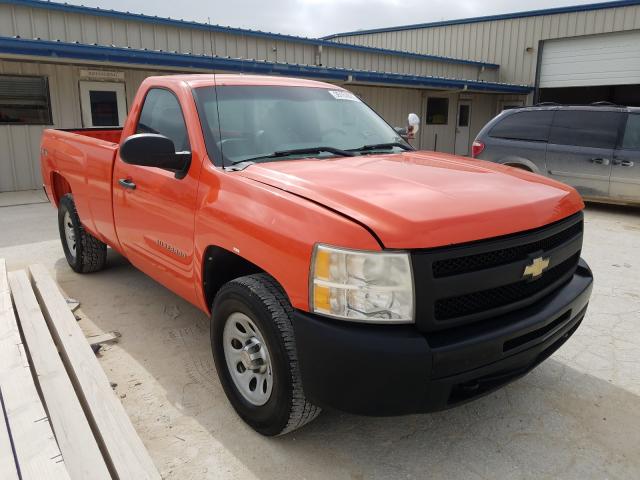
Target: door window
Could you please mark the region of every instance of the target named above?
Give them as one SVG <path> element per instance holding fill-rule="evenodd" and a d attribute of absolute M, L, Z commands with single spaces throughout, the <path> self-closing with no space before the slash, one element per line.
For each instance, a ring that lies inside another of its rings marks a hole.
<path fill-rule="evenodd" d="M 553 111 L 522 111 L 507 116 L 493 127 L 490 133 L 491 137 L 517 140 L 538 141 L 546 142 L 548 138 L 549 130 L 553 116 Z"/>
<path fill-rule="evenodd" d="M 105 82 L 81 81 L 80 86 L 81 105 L 82 113 L 83 125 L 88 128 L 93 127 L 121 127 L 126 117 L 125 87 L 123 83 Z"/>
<path fill-rule="evenodd" d="M 622 147 L 624 149 L 636 150 L 640 150 L 640 114 L 630 114 L 627 120 Z"/>
<path fill-rule="evenodd" d="M 426 123 L 432 125 L 448 125 L 448 114 L 449 102 L 448 98 L 431 97 L 427 99 L 427 108 Z"/>
<path fill-rule="evenodd" d="M 616 144 L 620 122 L 623 118 L 623 114 L 616 112 L 606 112 L 577 110 L 556 111 L 549 137 L 549 143 L 561 145 L 569 145 L 608 149 L 613 149 Z"/>
<path fill-rule="evenodd" d="M 120 123 L 118 112 L 116 92 L 112 91 L 89 91 L 92 123 L 94 127 L 103 126 L 110 126 L 119 125 Z"/>
<path fill-rule="evenodd" d="M 183 114 L 178 100 L 173 93 L 166 89 L 152 89 L 147 93 L 139 119 L 136 133 L 148 133 L 161 134 L 172 140 L 175 146 L 176 152 L 186 151 L 190 151 L 190 145 L 186 126 Z"/>
<path fill-rule="evenodd" d="M 460 104 L 459 108 L 458 125 L 460 127 L 468 127 L 469 125 L 470 111 L 470 105 L 466 104 Z"/>

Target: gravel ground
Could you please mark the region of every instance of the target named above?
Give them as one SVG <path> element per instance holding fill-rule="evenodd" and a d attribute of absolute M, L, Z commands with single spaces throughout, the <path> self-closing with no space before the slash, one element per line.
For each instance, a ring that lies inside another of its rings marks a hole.
<path fill-rule="evenodd" d="M 588 313 L 579 330 L 561 349 L 528 376 L 491 395 L 461 407 L 441 413 L 393 418 L 368 418 L 327 411 L 306 428 L 282 438 L 270 439 L 259 436 L 242 423 L 226 400 L 213 366 L 208 337 L 208 320 L 205 315 L 129 265 L 127 261 L 110 251 L 108 270 L 80 277 L 67 267 L 58 237 L 55 212 L 47 203 L 7 206 L 11 199 L 4 193 L 0 203 L 0 257 L 6 258 L 10 271 L 34 262 L 44 263 L 69 295 L 81 300 L 80 323 L 87 334 L 117 330 L 123 334 L 119 344 L 104 348 L 100 358 L 102 364 L 164 478 L 180 480 L 214 478 L 306 479 L 431 478 L 574 478 L 623 479 L 640 478 L 640 228 L 640 209 L 595 205 L 587 207 L 584 256 L 595 271 L 595 290 Z"/>

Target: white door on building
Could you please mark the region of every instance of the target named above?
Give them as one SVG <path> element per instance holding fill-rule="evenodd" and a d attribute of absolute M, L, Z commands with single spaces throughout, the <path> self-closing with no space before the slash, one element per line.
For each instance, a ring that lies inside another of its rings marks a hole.
<path fill-rule="evenodd" d="M 80 81 L 80 95 L 83 125 L 85 128 L 96 127 L 119 127 L 123 126 L 127 113 L 126 104 L 125 87 L 124 83 Z"/>
<path fill-rule="evenodd" d="M 471 102 L 467 100 L 458 102 L 458 109 L 456 123 L 455 148 L 454 153 L 457 155 L 467 156 L 469 153 L 470 131 Z"/>
<path fill-rule="evenodd" d="M 628 85 L 640 83 L 640 29 L 631 31 L 576 37 L 545 41 L 543 47 L 540 68 L 540 88 L 547 88 L 610 85 Z"/>

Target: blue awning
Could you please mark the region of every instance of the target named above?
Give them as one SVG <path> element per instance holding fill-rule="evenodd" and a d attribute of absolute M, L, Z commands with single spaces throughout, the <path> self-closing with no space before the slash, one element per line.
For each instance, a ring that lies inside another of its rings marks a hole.
<path fill-rule="evenodd" d="M 265 61 L 201 55 L 97 45 L 12 37 L 0 37 L 0 53 L 29 56 L 91 61 L 162 67 L 189 68 L 204 70 L 220 70 L 233 72 L 304 77 L 332 81 L 343 81 L 401 86 L 446 89 L 456 89 L 483 92 L 518 94 L 527 95 L 533 90 L 532 86 L 470 80 L 370 71 L 323 67 L 310 65 L 280 63 Z"/>

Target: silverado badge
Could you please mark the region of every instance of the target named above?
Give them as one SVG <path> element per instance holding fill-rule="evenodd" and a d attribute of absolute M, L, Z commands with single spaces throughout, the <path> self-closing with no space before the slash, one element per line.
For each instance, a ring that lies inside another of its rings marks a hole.
<path fill-rule="evenodd" d="M 535 279 L 539 277 L 548 267 L 550 262 L 550 258 L 537 257 L 532 260 L 530 264 L 526 266 L 523 274 L 523 278 Z"/>

